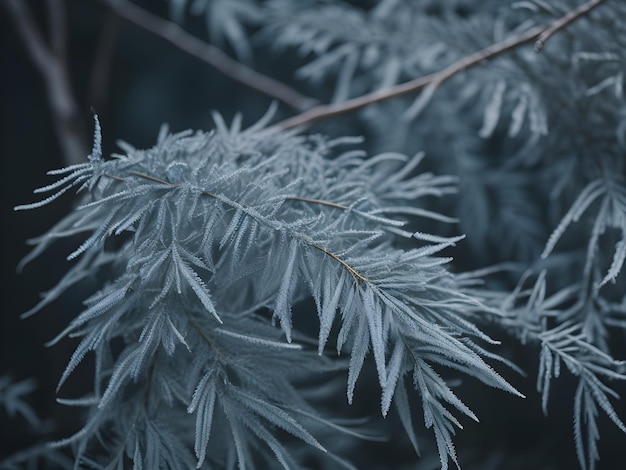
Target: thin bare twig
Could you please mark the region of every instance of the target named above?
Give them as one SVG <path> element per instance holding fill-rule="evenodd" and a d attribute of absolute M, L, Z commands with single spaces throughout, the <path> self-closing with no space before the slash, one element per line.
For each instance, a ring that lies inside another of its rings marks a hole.
<path fill-rule="evenodd" d="M 581 5 L 550 25 L 539 37 L 535 43 L 535 47 L 534 48 L 535 52 L 540 52 L 549 38 L 558 31 L 566 27 L 573 22 L 590 11 L 605 0 L 593 0 Z"/>
<path fill-rule="evenodd" d="M 51 46 L 47 45 L 32 16 L 24 0 L 6 0 L 1 2 L 13 19 L 16 29 L 22 40 L 33 62 L 44 79 L 54 124 L 65 163 L 69 165 L 82 162 L 87 154 L 87 146 L 81 123 L 80 114 L 70 86 L 65 59 L 65 18 L 62 0 L 52 0 L 48 1 L 51 36 Z"/>
<path fill-rule="evenodd" d="M 301 94 L 283 83 L 260 73 L 231 58 L 216 47 L 203 41 L 188 33 L 173 22 L 163 19 L 141 8 L 126 0 L 101 0 L 106 4 L 119 16 L 141 27 L 166 40 L 182 50 L 200 59 L 234 80 L 286 104 L 297 111 L 305 111 L 316 104 L 316 100 Z"/>
<path fill-rule="evenodd" d="M 493 44 L 477 52 L 460 59 L 441 71 L 424 76 L 383 90 L 376 91 L 344 102 L 327 105 L 321 105 L 275 124 L 274 128 L 278 130 L 284 130 L 307 125 L 332 117 L 349 113 L 375 103 L 401 96 L 414 93 L 428 87 L 428 91 L 432 92 L 451 77 L 458 73 L 527 43 L 543 38 L 545 40 L 557 31 L 579 18 L 604 0 L 593 0 L 569 13 L 549 26 L 536 26 L 526 31 Z"/>

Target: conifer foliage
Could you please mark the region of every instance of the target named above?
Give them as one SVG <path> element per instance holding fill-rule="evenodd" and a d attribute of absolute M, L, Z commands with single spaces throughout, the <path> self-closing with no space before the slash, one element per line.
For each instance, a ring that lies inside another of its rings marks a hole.
<path fill-rule="evenodd" d="M 561 429 L 569 433 L 580 468 L 595 469 L 602 456 L 601 429 L 613 427 L 626 435 L 618 391 L 626 377 L 624 338 L 626 327 L 626 193 L 623 78 L 626 8 L 617 2 L 456 2 L 277 0 L 198 1 L 170 0 L 170 17 L 153 20 L 153 32 L 170 20 L 184 26 L 193 15 L 204 14 L 210 39 L 245 64 L 295 51 L 294 84 L 304 81 L 330 103 L 281 122 L 276 101 L 256 124 L 244 125 L 246 109 L 229 121 L 214 111 L 210 130 L 173 132 L 164 124 L 153 147 L 140 150 L 122 141 L 119 153 L 105 153 L 97 115 L 92 150 L 83 162 L 48 172 L 56 180 L 36 190 L 36 201 L 15 206 L 16 211 L 45 210 L 59 198 L 77 194 L 76 207 L 40 238 L 18 268 L 25 269 L 46 251 L 71 244 L 67 272 L 24 317 L 43 315 L 50 304 L 67 297 L 88 278 L 98 283 L 50 346 L 74 337 L 76 346 L 59 378 L 59 396 L 78 368 L 91 367 L 93 380 L 85 396 L 57 399 L 63 405 L 84 408 L 84 421 L 74 434 L 6 459 L 8 468 L 39 459 L 69 468 L 360 468 L 368 462 L 358 457 L 370 443 L 388 453 L 385 469 L 408 465 L 465 466 L 472 449 L 456 449 L 456 432 L 481 417 L 473 412 L 485 390 L 515 399 L 522 410 L 534 385 L 546 415 L 555 389 L 566 396 L 573 416 Z M 8 377 L 0 388 L 0 405 L 32 422 L 39 418 L 17 398 L 31 389 L 30 381 L 11 385 Z M 141 10 L 125 0 L 106 0 L 112 11 L 131 21 Z M 348 114 L 338 132 L 300 126 Z M 474 463 L 477 469 L 505 457 L 502 449 L 490 449 Z M 178 45 L 190 43 L 184 30 L 174 25 L 162 35 Z M 413 448 L 403 464 L 392 457 L 392 446 Z M 535 364 L 536 382 L 515 364 Z M 408 94 L 401 84 L 430 77 Z M 475 60 L 470 54 L 484 48 L 489 55 Z M 351 105 L 371 96 L 371 106 Z M 568 374 L 566 385 L 553 385 Z"/>

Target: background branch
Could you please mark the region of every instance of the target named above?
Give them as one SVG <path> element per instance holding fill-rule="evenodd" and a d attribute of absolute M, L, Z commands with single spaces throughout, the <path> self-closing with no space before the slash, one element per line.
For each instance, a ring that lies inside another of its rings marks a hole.
<path fill-rule="evenodd" d="M 546 26 L 536 26 L 525 32 L 489 46 L 484 49 L 459 60 L 441 71 L 424 76 L 386 89 L 380 90 L 352 99 L 339 103 L 318 106 L 310 110 L 277 123 L 274 127 L 281 130 L 312 124 L 321 120 L 355 111 L 371 104 L 420 91 L 427 86 L 436 88 L 456 74 L 462 71 L 517 47 L 534 40 L 545 30 Z"/>
<path fill-rule="evenodd" d="M 264 94 L 280 101 L 298 111 L 305 111 L 315 105 L 317 101 L 302 94 L 281 82 L 260 73 L 232 59 L 218 48 L 201 40 L 190 34 L 173 22 L 163 19 L 141 8 L 126 0 L 101 0 L 107 5 L 118 15 L 128 21 L 166 40 L 180 49 L 198 58 L 232 79 Z"/>
<path fill-rule="evenodd" d="M 44 80 L 52 114 L 52 118 L 61 149 L 64 162 L 69 165 L 83 161 L 88 153 L 88 148 L 78 107 L 72 92 L 65 57 L 65 12 L 62 0 L 49 0 L 47 4 L 50 23 L 51 47 L 47 45 L 33 18 L 32 14 L 23 0 L 6 0 L 1 3 L 14 21 L 15 27 L 25 46 L 31 59 Z"/>
<path fill-rule="evenodd" d="M 302 94 L 281 82 L 266 76 L 232 59 L 218 48 L 191 35 L 174 23 L 159 17 L 125 0 L 102 0 L 116 15 L 157 35 L 184 51 L 202 60 L 234 80 L 286 104 L 301 113 L 278 123 L 274 127 L 280 130 L 309 125 L 324 119 L 352 112 L 374 103 L 417 92 L 427 87 L 430 94 L 448 79 L 460 72 L 531 41 L 535 41 L 535 49 L 538 53 L 550 37 L 599 5 L 604 0 L 592 0 L 576 8 L 548 26 L 536 26 L 527 31 L 491 45 L 484 49 L 461 59 L 442 70 L 393 87 L 371 93 L 340 103 L 315 106 L 315 100 Z M 14 20 L 16 28 L 32 59 L 45 81 L 55 127 L 65 162 L 71 164 L 82 161 L 88 150 L 78 108 L 70 87 L 66 61 L 65 12 L 63 0 L 47 0 L 50 35 L 50 47 L 46 44 L 26 4 L 21 0 L 6 0 L 3 4 Z M 99 89 L 99 84 L 92 82 L 92 91 Z"/>
<path fill-rule="evenodd" d="M 493 44 L 477 52 L 460 59 L 441 71 L 431 74 L 385 89 L 376 91 L 344 102 L 327 105 L 321 105 L 277 123 L 274 127 L 279 130 L 283 130 L 312 124 L 324 119 L 349 113 L 375 103 L 416 92 L 428 87 L 429 96 L 442 84 L 457 73 L 479 64 L 484 61 L 495 57 L 529 42 L 536 41 L 535 49 L 538 53 L 542 49 L 536 45 L 541 41 L 545 42 L 550 36 L 582 16 L 604 0 L 592 0 L 567 14 L 549 26 L 541 25 Z"/>

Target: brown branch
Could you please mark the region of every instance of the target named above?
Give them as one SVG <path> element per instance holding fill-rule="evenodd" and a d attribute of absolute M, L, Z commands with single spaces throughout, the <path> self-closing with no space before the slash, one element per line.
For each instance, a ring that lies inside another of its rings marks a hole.
<path fill-rule="evenodd" d="M 437 87 L 454 75 L 464 70 L 519 46 L 534 40 L 545 30 L 545 26 L 537 26 L 525 32 L 489 46 L 482 50 L 465 57 L 459 60 L 448 67 L 440 71 L 382 90 L 377 91 L 340 103 L 318 106 L 300 114 L 276 124 L 275 129 L 284 130 L 314 123 L 327 118 L 345 114 L 362 108 L 372 104 L 419 91 L 428 86 Z"/>
<path fill-rule="evenodd" d="M 301 94 L 295 90 L 280 82 L 258 72 L 229 57 L 218 48 L 201 40 L 190 34 L 174 23 L 159 17 L 141 8 L 126 0 L 101 0 L 118 15 L 128 21 L 166 40 L 180 49 L 210 65 L 225 75 L 249 87 L 286 104 L 297 111 L 305 111 L 316 104 L 316 100 Z"/>
<path fill-rule="evenodd" d="M 375 103 L 417 92 L 427 87 L 431 93 L 450 78 L 458 73 L 527 43 L 534 41 L 539 42 L 543 37 L 543 42 L 556 32 L 582 16 L 604 0 L 593 0 L 569 13 L 549 26 L 542 25 L 534 27 L 522 33 L 512 36 L 458 60 L 443 70 L 386 89 L 377 91 L 340 103 L 318 106 L 302 113 L 277 123 L 274 128 L 278 130 L 284 130 L 312 124 L 328 118 L 349 113 Z"/>
<path fill-rule="evenodd" d="M 535 52 L 540 52 L 549 38 L 558 31 L 566 27 L 590 11 L 605 0 L 591 0 L 586 3 L 581 5 L 577 8 L 569 12 L 561 18 L 550 25 L 539 37 L 535 43 L 535 47 L 534 48 Z"/>
<path fill-rule="evenodd" d="M 53 116 L 53 121 L 62 152 L 62 157 L 67 165 L 78 163 L 83 161 L 88 152 L 78 106 L 73 95 L 71 88 L 65 60 L 65 18 L 63 5 L 61 0 L 52 0 L 48 1 L 51 36 L 51 46 L 47 45 L 33 18 L 31 13 L 26 4 L 23 0 L 7 0 L 0 2 L 6 9 L 14 21 L 15 27 L 24 44 L 31 59 L 44 80 L 50 106 Z"/>
<path fill-rule="evenodd" d="M 314 243 L 309 244 L 314 248 L 320 251 L 331 258 L 337 262 L 342 266 L 352 275 L 354 279 L 358 281 L 367 283 L 368 279 L 363 276 L 351 266 L 343 260 L 333 253 L 318 245 Z"/>

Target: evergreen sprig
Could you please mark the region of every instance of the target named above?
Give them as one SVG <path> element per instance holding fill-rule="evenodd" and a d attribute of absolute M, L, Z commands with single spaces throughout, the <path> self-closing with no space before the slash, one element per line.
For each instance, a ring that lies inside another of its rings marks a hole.
<path fill-rule="evenodd" d="M 402 228 L 416 216 L 441 218 L 406 204 L 453 191 L 453 178 L 414 173 L 423 155 L 382 154 L 367 159 L 361 151 L 348 150 L 330 158 L 346 142 L 265 129 L 272 113 L 245 130 L 237 118 L 229 128 L 217 114 L 213 132 L 161 133 L 155 147 L 141 151 L 125 146 L 128 153 L 102 159 L 98 121 L 93 152 L 87 163 L 50 174 L 68 175 L 35 193 L 57 191 L 42 201 L 17 207 L 21 210 L 41 207 L 73 187 L 84 193 L 77 209 L 40 241 L 29 260 L 58 238 L 80 234 L 84 240 L 67 258 L 78 262 L 30 315 L 84 276 L 97 274 L 106 266 L 114 276 L 85 302 L 86 307 L 50 344 L 68 336 L 82 338 L 60 379 L 59 388 L 91 351 L 97 362 L 91 417 L 81 432 L 61 442 L 78 444 L 80 460 L 88 457 L 93 436 L 114 425 L 113 441 L 119 450 L 107 465 L 123 465 L 123 455 L 148 468 L 187 466 L 192 449 L 174 428 L 150 417 L 156 411 L 196 414 L 195 451 L 198 468 L 225 443 L 211 438 L 214 420 L 223 421 L 231 434 L 222 459 L 235 458 L 241 468 L 256 460 L 251 451 L 261 440 L 285 469 L 295 463 L 275 433 L 280 428 L 313 447 L 326 451 L 305 425 L 310 420 L 332 426 L 300 398 L 287 370 L 308 364 L 314 371 L 336 366 L 326 356 L 326 345 L 336 325 L 336 354 L 348 354 L 347 400 L 352 403 L 357 381 L 370 351 L 378 374 L 382 415 L 386 415 L 404 375 L 412 374 L 414 387 L 422 398 L 426 427 L 434 430 L 443 467 L 457 459 L 452 441 L 453 427 L 462 427 L 452 410 L 476 420 L 474 413 L 449 388 L 435 368 L 444 366 L 511 393 L 520 394 L 484 361 L 481 342 L 494 343 L 470 321 L 471 312 L 481 308 L 477 300 L 462 293 L 438 253 L 464 237 L 445 238 Z M 308 314 L 300 306 L 307 297 L 313 300 L 319 321 L 318 357 L 312 354 L 294 327 L 294 317 Z M 266 309 L 281 327 L 286 343 L 258 315 Z M 398 239 L 412 239 L 423 246 L 405 249 L 397 247 Z M 113 423 L 120 407 L 126 409 L 127 422 Z M 122 340 L 122 351 L 112 352 L 112 342 Z M 400 409 L 407 409 L 405 394 L 400 392 Z M 174 384 L 173 376 L 181 376 L 182 383 Z M 413 428 L 404 420 L 408 433 Z"/>

